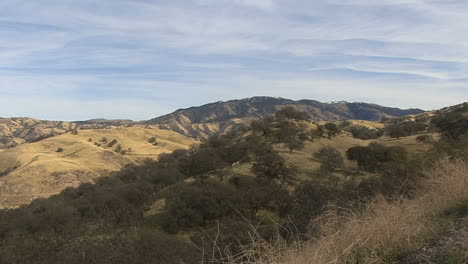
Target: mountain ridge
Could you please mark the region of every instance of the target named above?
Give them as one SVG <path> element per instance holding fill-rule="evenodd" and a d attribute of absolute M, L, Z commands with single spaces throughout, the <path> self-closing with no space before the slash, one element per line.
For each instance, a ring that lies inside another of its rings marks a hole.
<path fill-rule="evenodd" d="M 52 121 L 29 118 L 0 118 L 0 149 L 13 147 L 24 143 L 28 143 L 79 129 L 100 129 L 116 127 L 142 126 L 170 130 L 198 140 L 203 140 L 214 134 L 224 133 L 248 124 L 258 118 L 273 114 L 285 106 L 292 106 L 309 114 L 312 121 L 336 121 L 348 119 L 355 119 L 373 121 L 379 121 L 383 118 L 392 118 L 425 112 L 418 108 L 403 109 L 381 106 L 376 104 L 360 102 L 351 103 L 344 101 L 327 102 L 325 103 L 309 99 L 294 100 L 280 97 L 256 96 L 248 98 L 214 102 L 202 105 L 179 109 L 171 113 L 145 121 L 136 121 L 124 119 L 109 119 L 99 118 L 82 121 Z"/>
<path fill-rule="evenodd" d="M 171 113 L 142 122 L 143 124 L 158 125 L 159 128 L 172 130 L 185 135 L 193 137 L 197 139 L 203 139 L 215 133 L 222 133 L 248 123 L 257 118 L 273 114 L 277 111 L 286 106 L 293 106 L 299 110 L 307 112 L 311 117 L 311 121 L 337 121 L 349 119 L 355 119 L 373 121 L 379 121 L 383 118 L 388 118 L 401 117 L 407 115 L 423 113 L 425 111 L 417 108 L 407 109 L 403 109 L 381 106 L 376 104 L 357 102 L 359 103 L 351 103 L 343 101 L 325 103 L 309 99 L 295 100 L 278 97 L 257 96 L 255 97 L 225 101 L 220 101 L 199 106 L 179 109 Z"/>

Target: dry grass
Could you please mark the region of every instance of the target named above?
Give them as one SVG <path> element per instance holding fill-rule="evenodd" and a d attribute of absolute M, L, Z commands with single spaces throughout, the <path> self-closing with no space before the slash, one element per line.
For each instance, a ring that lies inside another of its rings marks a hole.
<path fill-rule="evenodd" d="M 157 158 L 159 154 L 172 152 L 176 149 L 186 148 L 198 142 L 170 130 L 148 129 L 141 127 L 117 128 L 80 130 L 77 135 L 67 133 L 52 137 L 33 143 L 23 144 L 14 148 L 0 150 L 0 171 L 19 164 L 19 168 L 0 179 L 0 208 L 12 207 L 31 202 L 32 198 L 46 197 L 59 192 L 69 186 L 76 186 L 83 182 L 87 182 L 106 174 L 105 171 L 116 171 L 122 168 L 125 164 L 134 163 L 143 158 Z M 110 141 L 116 139 L 123 149 L 131 148 L 133 150 L 124 156 L 113 151 L 116 146 L 108 147 L 104 144 L 98 148 L 94 143 L 105 137 Z M 147 141 L 152 137 L 156 137 L 158 142 L 157 147 Z M 63 152 L 57 152 L 57 148 L 62 148 Z"/>
<path fill-rule="evenodd" d="M 395 254 L 404 253 L 420 247 L 424 240 L 439 231 L 441 225 L 437 220 L 441 214 L 450 209 L 460 205 L 468 200 L 468 165 L 462 161 L 443 160 L 428 171 L 426 179 L 414 199 L 408 199 L 402 198 L 389 201 L 380 197 L 370 202 L 366 210 L 358 213 L 354 212 L 341 213 L 337 210 L 330 210 L 329 213 L 315 220 L 320 227 L 320 233 L 316 238 L 304 243 L 297 242 L 291 245 L 280 239 L 268 244 L 257 236 L 252 236 L 253 247 L 246 249 L 243 260 L 232 258 L 227 262 L 300 264 L 307 263 L 321 264 L 344 263 L 387 263 Z"/>

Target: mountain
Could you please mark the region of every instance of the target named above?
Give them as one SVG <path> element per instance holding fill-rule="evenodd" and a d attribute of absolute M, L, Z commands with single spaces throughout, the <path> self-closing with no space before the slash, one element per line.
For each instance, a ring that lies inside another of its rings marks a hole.
<path fill-rule="evenodd" d="M 386 107 L 367 103 L 358 103 L 338 102 L 324 103 L 312 100 L 302 100 L 296 101 L 282 98 L 264 97 L 253 97 L 251 98 L 212 103 L 200 106 L 181 109 L 169 114 L 146 121 L 138 122 L 122 119 L 94 119 L 83 121 L 72 121 L 74 122 L 40 120 L 32 118 L 0 118 L 0 149 L 9 148 L 26 143 L 30 143 L 78 129 L 98 129 L 139 126 L 147 128 L 156 128 L 170 130 L 199 140 L 204 139 L 214 134 L 225 132 L 243 125 L 248 125 L 252 120 L 273 114 L 285 106 L 291 106 L 308 113 L 313 121 L 335 121 L 349 119 L 375 121 L 379 121 L 383 118 L 390 118 L 421 113 L 425 111 L 418 109 L 402 109 Z"/>
<path fill-rule="evenodd" d="M 158 128 L 167 129 L 198 139 L 203 139 L 216 133 L 222 133 L 245 124 L 249 123 L 253 120 L 264 116 L 271 115 L 286 106 L 292 106 L 300 110 L 308 113 L 311 117 L 312 121 L 336 121 L 348 119 L 352 119 L 374 121 L 379 121 L 383 118 L 390 118 L 399 117 L 412 114 L 418 114 L 424 112 L 422 109 L 401 109 L 381 106 L 376 104 L 362 103 L 337 102 L 325 103 L 313 100 L 302 100 L 296 101 L 282 98 L 266 97 L 253 97 L 239 100 L 233 100 L 225 102 L 220 101 L 196 107 L 192 107 L 185 109 L 180 109 L 170 114 L 152 119 L 142 123 L 152 125 L 158 125 Z"/>

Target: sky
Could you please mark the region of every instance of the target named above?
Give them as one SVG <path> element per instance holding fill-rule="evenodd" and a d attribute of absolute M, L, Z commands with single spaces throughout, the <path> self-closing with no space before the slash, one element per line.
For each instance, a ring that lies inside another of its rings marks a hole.
<path fill-rule="evenodd" d="M 84 120 L 94 118 L 109 118 L 145 120 L 171 112 L 177 109 L 223 100 L 237 99 L 255 96 L 267 96 L 324 101 L 370 102 L 387 106 L 431 110 L 468 101 L 468 0 L 178 0 L 0 0 L 0 117 L 25 116 L 53 120 Z"/>

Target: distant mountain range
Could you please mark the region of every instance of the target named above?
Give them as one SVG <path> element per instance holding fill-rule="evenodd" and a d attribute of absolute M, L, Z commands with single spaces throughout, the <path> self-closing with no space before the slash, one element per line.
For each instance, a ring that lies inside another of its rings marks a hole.
<path fill-rule="evenodd" d="M 98 129 L 114 127 L 144 126 L 148 128 L 154 127 L 162 129 L 168 129 L 199 140 L 217 133 L 222 133 L 245 124 L 249 124 L 252 120 L 273 114 L 285 106 L 291 106 L 308 113 L 313 121 L 335 121 L 351 119 L 378 121 L 384 118 L 392 118 L 425 112 L 420 109 L 403 109 L 387 107 L 368 103 L 333 102 L 325 103 L 313 100 L 294 100 L 270 97 L 253 97 L 244 99 L 212 103 L 200 106 L 181 109 L 169 114 L 146 121 L 138 122 L 130 120 L 119 120 L 95 119 L 84 121 L 67 122 L 61 121 L 47 121 L 30 118 L 0 118 L 0 148 L 9 148 L 23 143 L 32 142 L 48 137 L 64 133 L 71 130 L 80 129 Z"/>
<path fill-rule="evenodd" d="M 418 114 L 424 112 L 422 109 L 403 109 L 380 106 L 375 104 L 363 103 L 336 102 L 324 103 L 313 100 L 301 100 L 297 101 L 283 98 L 265 97 L 254 97 L 243 99 L 212 103 L 201 106 L 184 109 L 180 109 L 172 113 L 143 122 L 145 124 L 158 125 L 160 128 L 172 130 L 197 139 L 203 139 L 215 133 L 222 133 L 243 124 L 249 123 L 253 120 L 262 117 L 273 114 L 285 106 L 292 106 L 300 110 L 308 113 L 313 121 L 336 121 L 349 119 L 353 119 L 373 121 L 379 121 L 383 118 L 388 118 L 401 117 L 407 115 Z"/>

